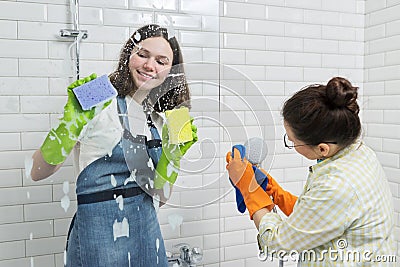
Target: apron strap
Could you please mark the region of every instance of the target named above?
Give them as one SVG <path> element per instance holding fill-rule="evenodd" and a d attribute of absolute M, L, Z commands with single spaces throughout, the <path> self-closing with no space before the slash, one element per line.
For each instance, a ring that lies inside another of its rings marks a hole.
<path fill-rule="evenodd" d="M 158 131 L 153 122 L 150 113 L 147 118 L 147 124 L 149 128 L 152 135 L 153 139 L 156 139 L 161 140 L 161 138 Z"/>
<path fill-rule="evenodd" d="M 126 102 L 124 97 L 117 96 L 117 102 L 118 114 L 120 122 L 123 127 L 123 128 L 128 130 L 130 129 L 128 117 L 127 112 L 127 107 Z"/>

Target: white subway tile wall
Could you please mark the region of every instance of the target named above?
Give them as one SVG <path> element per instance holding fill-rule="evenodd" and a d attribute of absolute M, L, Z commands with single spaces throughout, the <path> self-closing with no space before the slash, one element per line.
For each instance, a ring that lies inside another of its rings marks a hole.
<path fill-rule="evenodd" d="M 203 266 L 207 267 L 228 266 L 278 266 L 278 262 L 261 262 L 257 260 L 256 231 L 246 212 L 243 216 L 236 209 L 235 197 L 225 171 L 224 156 L 233 144 L 240 143 L 253 136 L 263 136 L 269 146 L 268 157 L 262 164 L 285 187 L 297 194 L 301 191 L 310 162 L 283 148 L 282 137 L 284 132 L 280 110 L 285 99 L 304 85 L 317 82 L 326 83 L 332 76 L 343 75 L 361 88 L 362 110 L 366 142 L 375 149 L 386 170 L 396 206 L 396 233 L 400 233 L 400 140 L 400 88 L 400 0 L 343 0 L 339 1 L 321 0 L 298 1 L 294 0 L 156 0 L 80 0 L 80 28 L 88 31 L 89 37 L 81 42 L 81 77 L 93 73 L 109 73 L 115 69 L 122 44 L 137 27 L 147 23 L 173 24 L 176 35 L 181 43 L 185 62 L 209 62 L 188 65 L 187 70 L 193 93 L 192 113 L 195 117 L 201 141 L 188 154 L 189 160 L 181 163 L 187 170 L 198 170 L 195 174 L 183 173 L 170 200 L 176 207 L 166 205 L 159 210 L 159 219 L 168 250 L 174 251 L 174 245 L 183 242 L 204 248 Z M 41 143 L 50 127 L 56 125 L 66 99 L 65 88 L 73 80 L 72 41 L 59 38 L 59 29 L 72 28 L 72 17 L 67 0 L 32 0 L 10 1 L 0 1 L 0 263 L 0 267 L 19 266 L 63 266 L 65 239 L 70 220 L 76 208 L 75 175 L 69 159 L 57 173 L 42 182 L 33 182 L 25 174 L 25 161 Z M 64 181 L 69 183 L 70 206 L 65 212 L 60 203 Z M 179 215 L 184 222 L 173 229 L 169 218 Z"/>
<path fill-rule="evenodd" d="M 365 88 L 364 93 L 364 119 L 366 142 L 374 148 L 385 169 L 386 174 L 390 184 L 394 202 L 396 216 L 395 217 L 396 225 L 394 233 L 398 240 L 397 245 L 398 257 L 400 254 L 400 220 L 399 207 L 400 199 L 400 160 L 399 156 L 400 150 L 400 121 L 399 117 L 400 83 L 400 47 L 398 43 L 400 36 L 399 26 L 400 24 L 400 1 L 379 1 L 365 1 L 365 8 L 366 12 L 365 27 L 365 71 L 364 84 Z"/>

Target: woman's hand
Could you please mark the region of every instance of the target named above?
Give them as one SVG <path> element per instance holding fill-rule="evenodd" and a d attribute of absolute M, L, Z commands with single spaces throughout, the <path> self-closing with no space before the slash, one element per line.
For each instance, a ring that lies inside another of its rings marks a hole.
<path fill-rule="evenodd" d="M 169 142 L 169 138 L 167 124 L 163 124 L 162 135 L 162 149 L 166 156 L 169 161 L 180 161 L 181 159 L 186 153 L 193 144 L 197 142 L 198 138 L 197 133 L 197 128 L 193 123 L 193 118 L 191 118 L 192 140 L 181 144 L 173 144 Z"/>
<path fill-rule="evenodd" d="M 228 152 L 226 156 L 227 165 L 226 167 L 228 171 L 230 179 L 241 192 L 247 208 L 250 214 L 250 217 L 253 218 L 254 213 L 263 208 L 272 209 L 274 205 L 272 201 L 268 195 L 260 186 L 256 181 L 254 172 L 251 163 L 244 158 L 242 159 L 240 153 L 238 149 L 234 148 L 234 154 L 233 158 L 231 152 Z"/>
<path fill-rule="evenodd" d="M 88 111 L 83 110 L 75 96 L 72 89 L 92 80 L 97 78 L 97 74 L 93 74 L 88 77 L 76 81 L 67 88 L 68 99 L 66 104 L 64 107 L 64 115 L 59 124 L 56 128 L 51 129 L 40 149 L 44 160 L 49 164 L 56 165 L 63 163 L 75 145 L 83 128 L 88 122 L 94 118 L 94 116 L 110 104 L 111 100 L 104 104 L 101 108 L 94 107 Z"/>
<path fill-rule="evenodd" d="M 174 184 L 177 178 L 178 173 L 180 166 L 180 161 L 192 145 L 198 140 L 197 131 L 197 127 L 193 123 L 193 117 L 191 120 L 191 125 L 193 140 L 189 141 L 182 144 L 173 144 L 169 143 L 169 139 L 167 126 L 165 123 L 162 130 L 162 152 L 158 163 L 156 169 L 156 174 L 154 184 L 155 189 L 161 189 L 167 181 L 171 184 Z"/>

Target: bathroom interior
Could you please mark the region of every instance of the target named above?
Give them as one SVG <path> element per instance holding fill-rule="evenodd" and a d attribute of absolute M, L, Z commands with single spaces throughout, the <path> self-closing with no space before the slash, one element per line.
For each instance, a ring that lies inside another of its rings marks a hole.
<path fill-rule="evenodd" d="M 242 144 L 251 137 L 261 137 L 267 145 L 269 151 L 261 164 L 284 187 L 296 195 L 302 191 L 311 161 L 284 147 L 282 139 L 284 131 L 280 110 L 285 100 L 296 91 L 308 84 L 325 83 L 333 76 L 345 77 L 358 87 L 363 128 L 362 135 L 365 142 L 374 149 L 385 170 L 391 189 L 395 211 L 395 234 L 398 257 L 400 249 L 400 0 L 394 0 L 111 0 L 0 0 L 0 267 L 22 266 L 59 267 L 64 266 L 65 241 L 69 224 L 76 209 L 75 178 L 70 157 L 60 170 L 48 179 L 38 182 L 32 181 L 29 176 L 30 158 L 61 114 L 66 98 L 66 87 L 78 77 L 84 77 L 93 73 L 108 74 L 115 69 L 122 45 L 136 29 L 146 24 L 155 23 L 165 27 L 176 37 L 181 45 L 192 98 L 191 116 L 195 118 L 199 139 L 184 159 L 181 172 L 168 203 L 158 209 L 158 216 L 171 266 L 237 267 L 283 266 L 278 260 L 266 261 L 258 260 L 257 231 L 247 214 L 237 212 L 234 190 L 230 184 L 225 166 L 225 154 L 235 144 Z M 296 266 L 295 262 L 289 260 L 284 266 Z"/>

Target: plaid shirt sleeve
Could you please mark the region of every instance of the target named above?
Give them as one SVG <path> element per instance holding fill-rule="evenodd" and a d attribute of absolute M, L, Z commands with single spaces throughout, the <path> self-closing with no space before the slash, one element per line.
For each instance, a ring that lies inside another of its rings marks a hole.
<path fill-rule="evenodd" d="M 333 176 L 324 175 L 318 177 L 317 181 L 313 182 L 312 187 L 307 188 L 307 184 L 305 190 L 296 202 L 293 212 L 286 220 L 282 220 L 279 215 L 271 213 L 263 217 L 260 224 L 259 231 L 261 242 L 268 251 L 275 250 L 287 250 L 285 251 L 295 250 L 300 251 L 314 248 L 327 243 L 337 237 L 342 235 L 352 219 L 352 217 L 358 214 L 350 212 L 349 207 L 353 207 L 357 199 L 353 190 L 343 180 Z"/>

